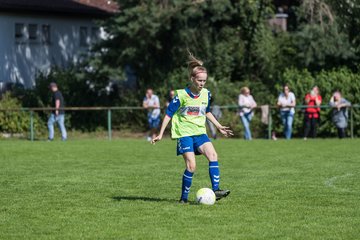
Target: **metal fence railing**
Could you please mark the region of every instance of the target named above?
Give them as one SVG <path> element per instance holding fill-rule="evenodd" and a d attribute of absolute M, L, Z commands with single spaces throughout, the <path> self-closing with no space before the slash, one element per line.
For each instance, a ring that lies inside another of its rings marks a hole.
<path fill-rule="evenodd" d="M 347 107 L 349 111 L 350 131 L 350 135 L 353 140 L 354 137 L 354 109 L 358 109 L 360 108 L 360 104 L 356 104 L 349 107 Z M 303 110 L 309 108 L 331 109 L 334 108 L 328 105 L 312 106 L 312 107 L 304 105 L 298 105 L 294 108 L 297 110 Z M 273 109 L 279 109 L 279 107 L 271 107 L 270 110 L 270 112 L 268 116 L 269 118 L 268 131 L 269 139 L 271 139 L 272 123 L 272 118 L 273 112 L 272 114 Z"/>
<path fill-rule="evenodd" d="M 268 134 L 268 139 L 271 139 L 272 135 L 273 125 L 273 120 L 274 114 L 279 114 L 280 107 L 276 106 L 272 106 L 266 105 L 269 106 L 268 121 L 268 128 L 267 126 Z M 350 138 L 354 138 L 354 109 L 360 109 L 360 104 L 354 104 L 346 108 L 349 110 L 350 134 Z M 328 105 L 314 106 L 301 105 L 297 105 L 296 107 L 295 105 L 295 110 L 304 110 L 308 108 L 333 109 L 331 108 L 334 108 Z M 220 106 L 221 109 L 240 109 L 238 105 L 229 105 L 227 106 Z M 260 109 L 261 107 L 262 106 L 258 106 L 254 109 Z"/>
<path fill-rule="evenodd" d="M 107 112 L 107 136 L 108 140 L 112 140 L 113 133 L 112 124 L 113 121 L 112 116 L 113 111 L 124 111 L 135 110 L 142 111 L 146 110 L 142 107 L 132 107 L 129 106 L 125 107 L 67 107 L 57 110 L 63 110 L 68 112 L 75 111 L 100 111 Z M 5 109 L 0 109 L 0 112 L 13 112 L 20 111 L 29 113 L 30 120 L 30 124 L 29 128 L 30 130 L 29 137 L 31 141 L 34 141 L 35 132 L 34 123 L 34 112 L 50 112 L 55 110 L 55 108 L 23 108 L 13 109 L 9 108 Z M 268 122 L 267 126 L 268 138 L 271 139 L 272 132 L 273 128 L 273 119 L 276 112 L 277 115 L 280 107 L 274 106 L 269 106 L 268 104 L 269 109 L 268 114 Z M 349 112 L 350 132 L 351 138 L 354 138 L 354 109 L 360 109 L 360 104 L 355 104 L 348 108 Z M 229 105 L 225 106 L 220 106 L 220 109 L 224 109 L 235 110 L 239 109 L 239 106 L 235 105 Z M 299 110 L 309 108 L 309 106 L 303 105 L 297 105 L 294 109 Z M 323 105 L 319 106 L 314 106 L 314 108 L 329 109 L 333 108 L 328 105 Z M 255 108 L 260 110 L 261 105 Z"/>

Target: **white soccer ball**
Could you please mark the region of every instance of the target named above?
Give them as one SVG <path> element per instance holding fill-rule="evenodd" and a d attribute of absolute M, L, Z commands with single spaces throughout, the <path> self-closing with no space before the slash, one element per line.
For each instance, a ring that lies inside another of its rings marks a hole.
<path fill-rule="evenodd" d="M 202 188 L 198 190 L 196 194 L 196 198 L 198 203 L 206 205 L 213 205 L 215 203 L 216 199 L 215 193 L 211 189 L 207 188 Z"/>

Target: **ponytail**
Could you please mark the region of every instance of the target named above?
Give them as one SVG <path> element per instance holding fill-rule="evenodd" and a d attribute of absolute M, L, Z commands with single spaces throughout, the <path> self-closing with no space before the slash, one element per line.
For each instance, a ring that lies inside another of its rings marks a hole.
<path fill-rule="evenodd" d="M 205 67 L 203 67 L 203 61 L 202 61 L 198 59 L 188 50 L 187 50 L 189 55 L 189 59 L 187 63 L 188 65 L 189 74 L 190 78 L 195 76 L 199 73 L 207 73 L 207 71 Z"/>

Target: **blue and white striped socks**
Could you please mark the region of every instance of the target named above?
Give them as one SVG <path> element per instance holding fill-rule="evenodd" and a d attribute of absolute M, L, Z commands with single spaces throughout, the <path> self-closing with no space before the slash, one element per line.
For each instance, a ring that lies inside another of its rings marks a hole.
<path fill-rule="evenodd" d="M 193 173 L 188 171 L 189 170 L 185 170 L 182 181 L 182 192 L 181 199 L 186 200 L 188 199 L 188 194 L 189 194 L 192 182 Z"/>
<path fill-rule="evenodd" d="M 212 186 L 213 191 L 215 191 L 219 189 L 220 179 L 220 174 L 218 161 L 214 161 L 216 162 L 209 162 L 209 175 L 211 180 Z"/>

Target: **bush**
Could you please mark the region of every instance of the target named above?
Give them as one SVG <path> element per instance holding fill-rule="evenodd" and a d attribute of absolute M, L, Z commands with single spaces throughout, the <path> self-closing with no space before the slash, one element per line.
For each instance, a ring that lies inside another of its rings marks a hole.
<path fill-rule="evenodd" d="M 7 93 L 3 94 L 0 103 L 0 109 L 4 109 L 4 111 L 0 111 L 0 132 L 4 133 L 17 134 L 21 134 L 23 135 L 29 132 L 30 128 L 30 116 L 29 112 L 25 111 L 13 111 L 16 109 L 21 109 L 22 107 L 18 99 L 11 97 L 11 95 L 8 91 Z M 44 124 L 36 114 L 34 114 L 34 127 L 36 131 L 40 133 L 44 132 Z"/>
<path fill-rule="evenodd" d="M 18 89 L 13 92 L 13 96 L 21 100 L 23 107 L 50 107 L 51 99 L 51 93 L 48 87 L 50 82 L 56 82 L 64 97 L 66 107 L 92 107 L 97 106 L 101 107 L 114 106 L 140 106 L 142 100 L 137 91 L 130 91 L 124 87 L 120 81 L 116 82 L 112 77 L 110 73 L 96 70 L 89 70 L 89 65 L 82 64 L 78 66 L 73 66 L 66 69 L 62 69 L 55 67 L 51 69 L 49 74 L 39 74 L 36 79 L 36 86 L 32 89 L 28 90 Z M 66 111 L 66 128 L 71 129 L 85 131 L 95 131 L 102 128 L 107 129 L 107 111 Z M 144 130 L 146 119 L 142 111 L 120 111 L 113 111 L 112 117 L 114 129 L 123 129 L 127 128 L 140 130 Z M 39 114 L 43 121 L 47 121 L 49 112 L 41 112 Z"/>

